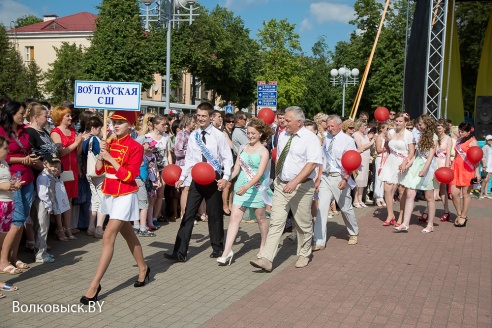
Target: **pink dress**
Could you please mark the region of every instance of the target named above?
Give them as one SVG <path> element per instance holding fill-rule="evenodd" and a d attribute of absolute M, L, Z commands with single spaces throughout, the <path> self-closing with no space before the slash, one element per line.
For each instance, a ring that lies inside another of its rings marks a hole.
<path fill-rule="evenodd" d="M 438 167 L 440 168 L 445 166 L 446 159 L 447 155 L 447 149 L 449 142 L 452 142 L 451 136 L 443 139 L 441 143 L 436 150 L 435 155 L 437 162 Z"/>
<path fill-rule="evenodd" d="M 78 197 L 78 173 L 77 150 L 75 149 L 72 151 L 61 158 L 60 157 L 63 171 L 72 171 L 74 176 L 74 180 L 63 182 L 69 199 Z M 64 148 L 69 146 L 75 142 L 76 136 L 76 132 L 74 128 L 70 128 L 71 136 L 66 136 L 58 127 L 54 127 L 51 132 L 59 134 L 61 138 L 62 144 Z"/>

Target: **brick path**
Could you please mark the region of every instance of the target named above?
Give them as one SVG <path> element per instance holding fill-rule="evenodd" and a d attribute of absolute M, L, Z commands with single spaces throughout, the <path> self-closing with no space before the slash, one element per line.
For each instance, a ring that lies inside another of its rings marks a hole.
<path fill-rule="evenodd" d="M 316 253 L 308 268 L 295 269 L 295 244 L 288 240 L 284 241 L 271 273 L 258 271 L 249 265 L 249 260 L 254 258 L 259 244 L 259 232 L 256 224 L 242 224 L 235 249 L 235 260 L 230 267 L 220 267 L 211 259 L 206 224 L 200 223 L 194 230 L 188 262 L 173 264 L 163 259 L 162 253 L 171 249 L 179 223 L 172 223 L 160 229 L 156 238 L 141 238 L 146 259 L 152 270 L 150 285 L 135 290 L 136 267 L 123 239 L 118 237 L 114 258 L 103 281 L 100 301 L 104 301 L 102 313 L 65 314 L 27 313 L 12 313 L 12 301 L 18 301 L 22 304 L 77 304 L 93 275 L 100 253 L 101 241 L 79 234 L 79 240 L 64 243 L 50 240 L 57 261 L 52 264 L 32 264 L 32 268 L 18 276 L 0 275 L 0 279 L 14 284 L 20 288 L 18 292 L 5 292 L 7 298 L 0 300 L 0 327 L 199 327 L 273 327 L 277 326 L 290 327 L 363 327 L 367 326 L 430 327 L 491 327 L 491 234 L 492 200 L 473 200 L 469 223 L 466 228 L 457 229 L 450 223 L 438 222 L 434 233 L 425 235 L 421 233 L 415 216 L 408 234 L 393 234 L 390 228 L 381 226 L 383 214 L 371 207 L 356 211 L 361 230 L 359 245 L 347 246 L 345 229 L 339 216 L 329 223 L 329 238 L 327 250 Z M 21 253 L 21 260 L 33 262 L 29 253 Z"/>

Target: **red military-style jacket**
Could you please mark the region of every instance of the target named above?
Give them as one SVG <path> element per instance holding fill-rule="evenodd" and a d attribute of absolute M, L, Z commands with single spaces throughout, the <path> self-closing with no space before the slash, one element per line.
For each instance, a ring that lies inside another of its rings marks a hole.
<path fill-rule="evenodd" d="M 120 164 L 120 168 L 116 171 L 114 167 L 109 162 L 105 161 L 101 170 L 95 170 L 98 175 L 105 173 L 105 178 L 102 187 L 102 192 L 107 195 L 110 195 L 115 197 L 133 193 L 138 191 L 138 186 L 135 180 L 140 174 L 140 168 L 143 158 L 143 146 L 131 138 L 129 134 L 119 139 L 115 138 L 108 139 L 107 144 L 107 148 L 111 156 Z"/>

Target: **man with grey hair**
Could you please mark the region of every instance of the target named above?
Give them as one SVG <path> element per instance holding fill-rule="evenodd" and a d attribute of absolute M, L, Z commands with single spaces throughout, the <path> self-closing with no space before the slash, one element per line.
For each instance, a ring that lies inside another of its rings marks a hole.
<path fill-rule="evenodd" d="M 355 187 L 355 183 L 351 177 L 351 172 L 347 172 L 342 166 L 341 159 L 344 153 L 349 150 L 357 150 L 353 139 L 341 131 L 342 120 L 336 115 L 330 115 L 327 120 L 327 129 L 329 133 L 324 141 L 323 152 L 324 158 L 323 173 L 319 176 L 318 201 L 319 206 L 314 228 L 314 234 L 315 244 L 312 251 L 317 251 L 325 249 L 326 245 L 326 229 L 329 207 L 332 200 L 336 201 L 341 210 L 342 216 L 349 234 L 348 245 L 355 245 L 358 241 L 358 227 L 354 211 L 352 206 L 351 189 Z"/>
<path fill-rule="evenodd" d="M 273 204 L 269 230 L 264 250 L 259 259 L 250 262 L 253 266 L 269 272 L 272 270 L 272 263 L 277 251 L 289 211 L 292 211 L 296 224 L 298 246 L 297 251 L 298 259 L 295 266 L 301 268 L 307 266 L 311 257 L 313 229 L 310 210 L 315 187 L 314 179 L 316 166 L 322 163 L 322 151 L 318 137 L 313 133 L 304 127 L 305 115 L 299 107 L 294 106 L 286 109 L 285 114 L 286 130 L 279 136 L 275 174 Z"/>

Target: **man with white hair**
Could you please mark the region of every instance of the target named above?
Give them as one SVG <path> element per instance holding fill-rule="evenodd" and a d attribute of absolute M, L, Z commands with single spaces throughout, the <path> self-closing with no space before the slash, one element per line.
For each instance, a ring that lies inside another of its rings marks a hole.
<path fill-rule="evenodd" d="M 297 251 L 298 259 L 295 266 L 301 268 L 307 266 L 311 257 L 313 229 L 310 212 L 315 186 L 314 178 L 316 165 L 322 164 L 322 151 L 318 137 L 304 126 L 305 117 L 303 112 L 299 107 L 293 106 L 285 110 L 286 129 L 279 137 L 277 149 L 277 159 L 274 184 L 275 189 L 269 230 L 264 250 L 259 259 L 250 262 L 252 266 L 263 269 L 269 273 L 272 269 L 272 263 L 277 251 L 289 211 L 292 211 L 296 224 L 298 246 Z"/>
<path fill-rule="evenodd" d="M 329 133 L 325 139 L 323 149 L 324 159 L 323 172 L 320 178 L 318 193 L 319 198 L 318 202 L 319 206 L 316 220 L 314 228 L 314 234 L 315 244 L 312 251 L 317 251 L 325 249 L 326 245 L 326 227 L 330 203 L 334 198 L 341 210 L 342 216 L 349 234 L 348 245 L 355 245 L 358 241 L 358 227 L 354 211 L 352 205 L 351 188 L 355 187 L 355 183 L 348 172 L 342 167 L 341 160 L 344 153 L 349 150 L 357 150 L 354 140 L 342 131 L 342 121 L 338 115 L 330 115 L 327 120 L 327 129 Z"/>

